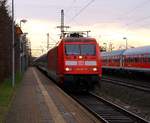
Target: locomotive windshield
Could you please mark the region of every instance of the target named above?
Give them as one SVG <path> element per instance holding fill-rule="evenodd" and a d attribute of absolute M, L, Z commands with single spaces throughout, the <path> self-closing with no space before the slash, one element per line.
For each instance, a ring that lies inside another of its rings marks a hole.
<path fill-rule="evenodd" d="M 96 46 L 93 44 L 66 44 L 65 47 L 65 51 L 66 55 L 95 55 L 96 53 Z"/>

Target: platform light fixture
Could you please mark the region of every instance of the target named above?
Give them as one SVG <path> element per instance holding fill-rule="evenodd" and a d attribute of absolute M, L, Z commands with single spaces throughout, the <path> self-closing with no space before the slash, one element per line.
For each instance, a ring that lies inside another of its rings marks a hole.
<path fill-rule="evenodd" d="M 21 21 L 20 19 L 20 29 L 22 27 L 21 24 L 22 23 L 26 23 L 28 21 L 26 19 L 22 19 Z"/>

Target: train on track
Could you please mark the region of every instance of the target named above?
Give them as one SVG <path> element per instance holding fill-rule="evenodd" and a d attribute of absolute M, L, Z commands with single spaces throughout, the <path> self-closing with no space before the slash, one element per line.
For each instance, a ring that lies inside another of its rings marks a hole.
<path fill-rule="evenodd" d="M 103 52 L 100 54 L 103 60 L 102 61 L 102 68 L 107 71 L 109 70 L 114 71 L 122 71 L 135 72 L 150 73 L 150 46 L 144 46 L 142 47 L 132 48 L 124 50 L 118 50 L 110 52 Z"/>
<path fill-rule="evenodd" d="M 94 38 L 86 37 L 83 36 L 81 32 L 71 32 L 65 37 L 61 39 L 57 46 L 56 46 L 48 51 L 47 53 L 40 57 L 34 60 L 34 65 L 35 65 L 46 72 L 50 77 L 62 87 L 67 89 L 83 91 L 88 91 L 92 89 L 97 82 L 101 79 L 102 73 L 102 66 L 100 54 L 100 50 L 99 46 L 97 42 Z"/>

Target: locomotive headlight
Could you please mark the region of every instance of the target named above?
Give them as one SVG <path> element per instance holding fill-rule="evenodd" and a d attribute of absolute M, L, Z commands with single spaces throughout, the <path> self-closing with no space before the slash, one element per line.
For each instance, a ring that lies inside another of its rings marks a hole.
<path fill-rule="evenodd" d="M 67 67 L 64 69 L 67 71 L 71 71 L 71 68 Z"/>
<path fill-rule="evenodd" d="M 97 68 L 93 68 L 93 71 L 97 71 Z"/>
<path fill-rule="evenodd" d="M 84 56 L 79 56 L 79 59 L 82 59 L 83 57 Z"/>

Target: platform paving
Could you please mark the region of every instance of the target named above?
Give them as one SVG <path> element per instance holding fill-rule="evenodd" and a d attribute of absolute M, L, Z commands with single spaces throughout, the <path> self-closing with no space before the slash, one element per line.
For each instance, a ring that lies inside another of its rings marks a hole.
<path fill-rule="evenodd" d="M 61 91 L 60 90 L 55 84 L 36 69 L 37 68 L 29 67 L 24 76 L 22 81 L 21 86 L 18 90 L 12 104 L 11 108 L 6 117 L 5 123 L 96 123 L 100 122 L 93 116 L 84 109 L 74 101 L 68 96 Z"/>

